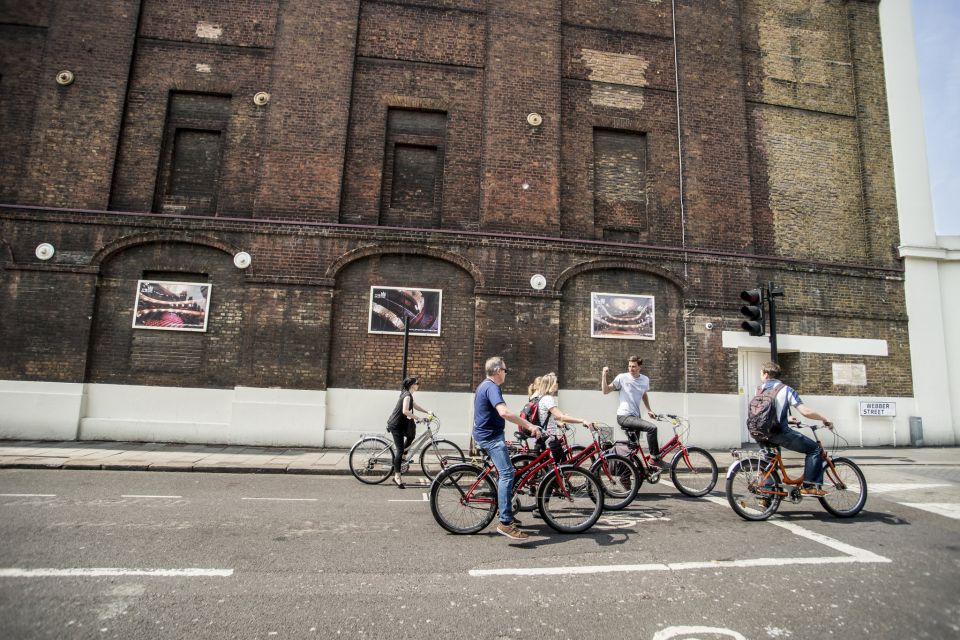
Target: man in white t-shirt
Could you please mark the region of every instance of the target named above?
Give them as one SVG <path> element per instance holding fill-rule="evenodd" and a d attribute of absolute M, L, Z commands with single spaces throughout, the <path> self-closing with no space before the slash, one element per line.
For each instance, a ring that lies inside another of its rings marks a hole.
<path fill-rule="evenodd" d="M 609 367 L 603 367 L 601 378 L 601 390 L 605 396 L 615 390 L 619 392 L 619 405 L 617 411 L 617 422 L 630 436 L 637 437 L 639 431 L 647 433 L 648 450 L 652 458 L 652 464 L 661 469 L 667 465 L 660 459 L 660 454 L 657 435 L 657 425 L 641 418 L 641 403 L 645 406 L 649 417 L 655 419 L 657 414 L 651 410 L 648 395 L 651 380 L 639 372 L 644 361 L 634 354 L 628 358 L 628 371 L 618 375 L 608 384 Z"/>

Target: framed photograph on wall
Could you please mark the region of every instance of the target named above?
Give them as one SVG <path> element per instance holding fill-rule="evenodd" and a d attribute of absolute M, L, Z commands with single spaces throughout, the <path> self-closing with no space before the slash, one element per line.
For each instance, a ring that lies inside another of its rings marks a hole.
<path fill-rule="evenodd" d="M 137 284 L 137 294 L 134 308 L 133 329 L 146 329 L 206 332 L 211 290 L 212 285 L 204 283 L 139 280 Z"/>
<path fill-rule="evenodd" d="M 395 287 L 371 286 L 368 328 L 368 333 L 404 334 L 404 319 L 409 318 L 410 335 L 440 336 L 441 323 L 442 290 Z"/>
<path fill-rule="evenodd" d="M 591 337 L 648 340 L 655 340 L 655 298 L 651 295 L 643 295 L 591 292 Z"/>

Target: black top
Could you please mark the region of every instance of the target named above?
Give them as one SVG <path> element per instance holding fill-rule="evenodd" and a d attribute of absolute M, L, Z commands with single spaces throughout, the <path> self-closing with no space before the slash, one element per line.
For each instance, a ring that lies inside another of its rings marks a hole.
<path fill-rule="evenodd" d="M 387 430 L 405 430 L 409 425 L 414 424 L 412 419 L 408 418 L 403 412 L 403 403 L 405 397 L 410 397 L 411 401 L 410 406 L 412 410 L 413 406 L 413 400 L 412 393 L 408 390 L 401 391 L 401 393 L 396 405 L 388 419 L 387 426 Z"/>

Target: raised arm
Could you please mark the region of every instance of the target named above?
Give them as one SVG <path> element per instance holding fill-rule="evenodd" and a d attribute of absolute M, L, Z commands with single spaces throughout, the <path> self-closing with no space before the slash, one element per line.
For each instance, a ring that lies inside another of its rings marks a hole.
<path fill-rule="evenodd" d="M 617 389 L 611 385 L 613 384 L 608 383 L 609 367 L 604 366 L 602 370 L 601 375 L 601 390 L 604 395 L 608 394 Z"/>

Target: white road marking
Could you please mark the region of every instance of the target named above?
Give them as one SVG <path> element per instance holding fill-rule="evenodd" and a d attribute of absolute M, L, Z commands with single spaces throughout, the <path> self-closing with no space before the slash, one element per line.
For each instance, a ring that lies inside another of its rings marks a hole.
<path fill-rule="evenodd" d="M 317 498 L 281 498 L 259 497 L 242 497 L 241 500 L 249 500 L 254 501 L 258 500 L 265 501 L 317 501 Z"/>
<path fill-rule="evenodd" d="M 899 491 L 921 489 L 947 487 L 951 485 L 947 484 L 930 484 L 890 483 L 869 483 L 868 490 L 872 493 L 885 493 Z"/>
<path fill-rule="evenodd" d="M 429 498 L 428 493 L 424 492 L 421 499 L 388 499 L 388 502 L 428 502 Z"/>
<path fill-rule="evenodd" d="M 122 494 L 121 497 L 124 498 L 145 498 L 168 499 L 178 499 L 183 497 L 179 495 L 149 495 L 127 494 Z"/>
<path fill-rule="evenodd" d="M 744 636 L 738 632 L 724 628 L 701 626 L 675 626 L 673 627 L 668 627 L 659 631 L 653 636 L 653 640 L 668 640 L 677 637 L 699 637 L 704 634 L 719 636 L 729 637 L 735 640 L 747 640 Z"/>
<path fill-rule="evenodd" d="M 0 578 L 70 577 L 132 576 L 159 577 L 228 577 L 233 575 L 233 569 L 205 569 L 197 568 L 175 569 L 146 569 L 124 568 L 74 568 L 64 569 L 42 568 L 38 569 L 0 568 Z"/>
<path fill-rule="evenodd" d="M 910 507 L 931 512 L 943 516 L 955 519 L 960 519 L 960 504 L 954 503 L 914 503 L 900 502 L 899 504 Z"/>
<path fill-rule="evenodd" d="M 56 497 L 56 494 L 31 494 L 5 493 L 1 493 L 0 497 Z"/>
<path fill-rule="evenodd" d="M 470 570 L 469 575 L 476 577 L 499 575 L 535 576 L 662 571 L 678 571 L 704 569 L 742 568 L 796 565 L 810 565 L 868 563 L 891 563 L 890 559 L 803 528 L 793 523 L 774 518 L 765 522 L 787 530 L 794 534 L 826 546 L 845 554 L 840 556 L 787 558 L 758 558 L 738 560 L 716 560 L 670 563 L 635 564 L 521 568 L 479 569 Z M 718 497 L 707 497 L 710 501 L 727 506 L 726 500 Z"/>

